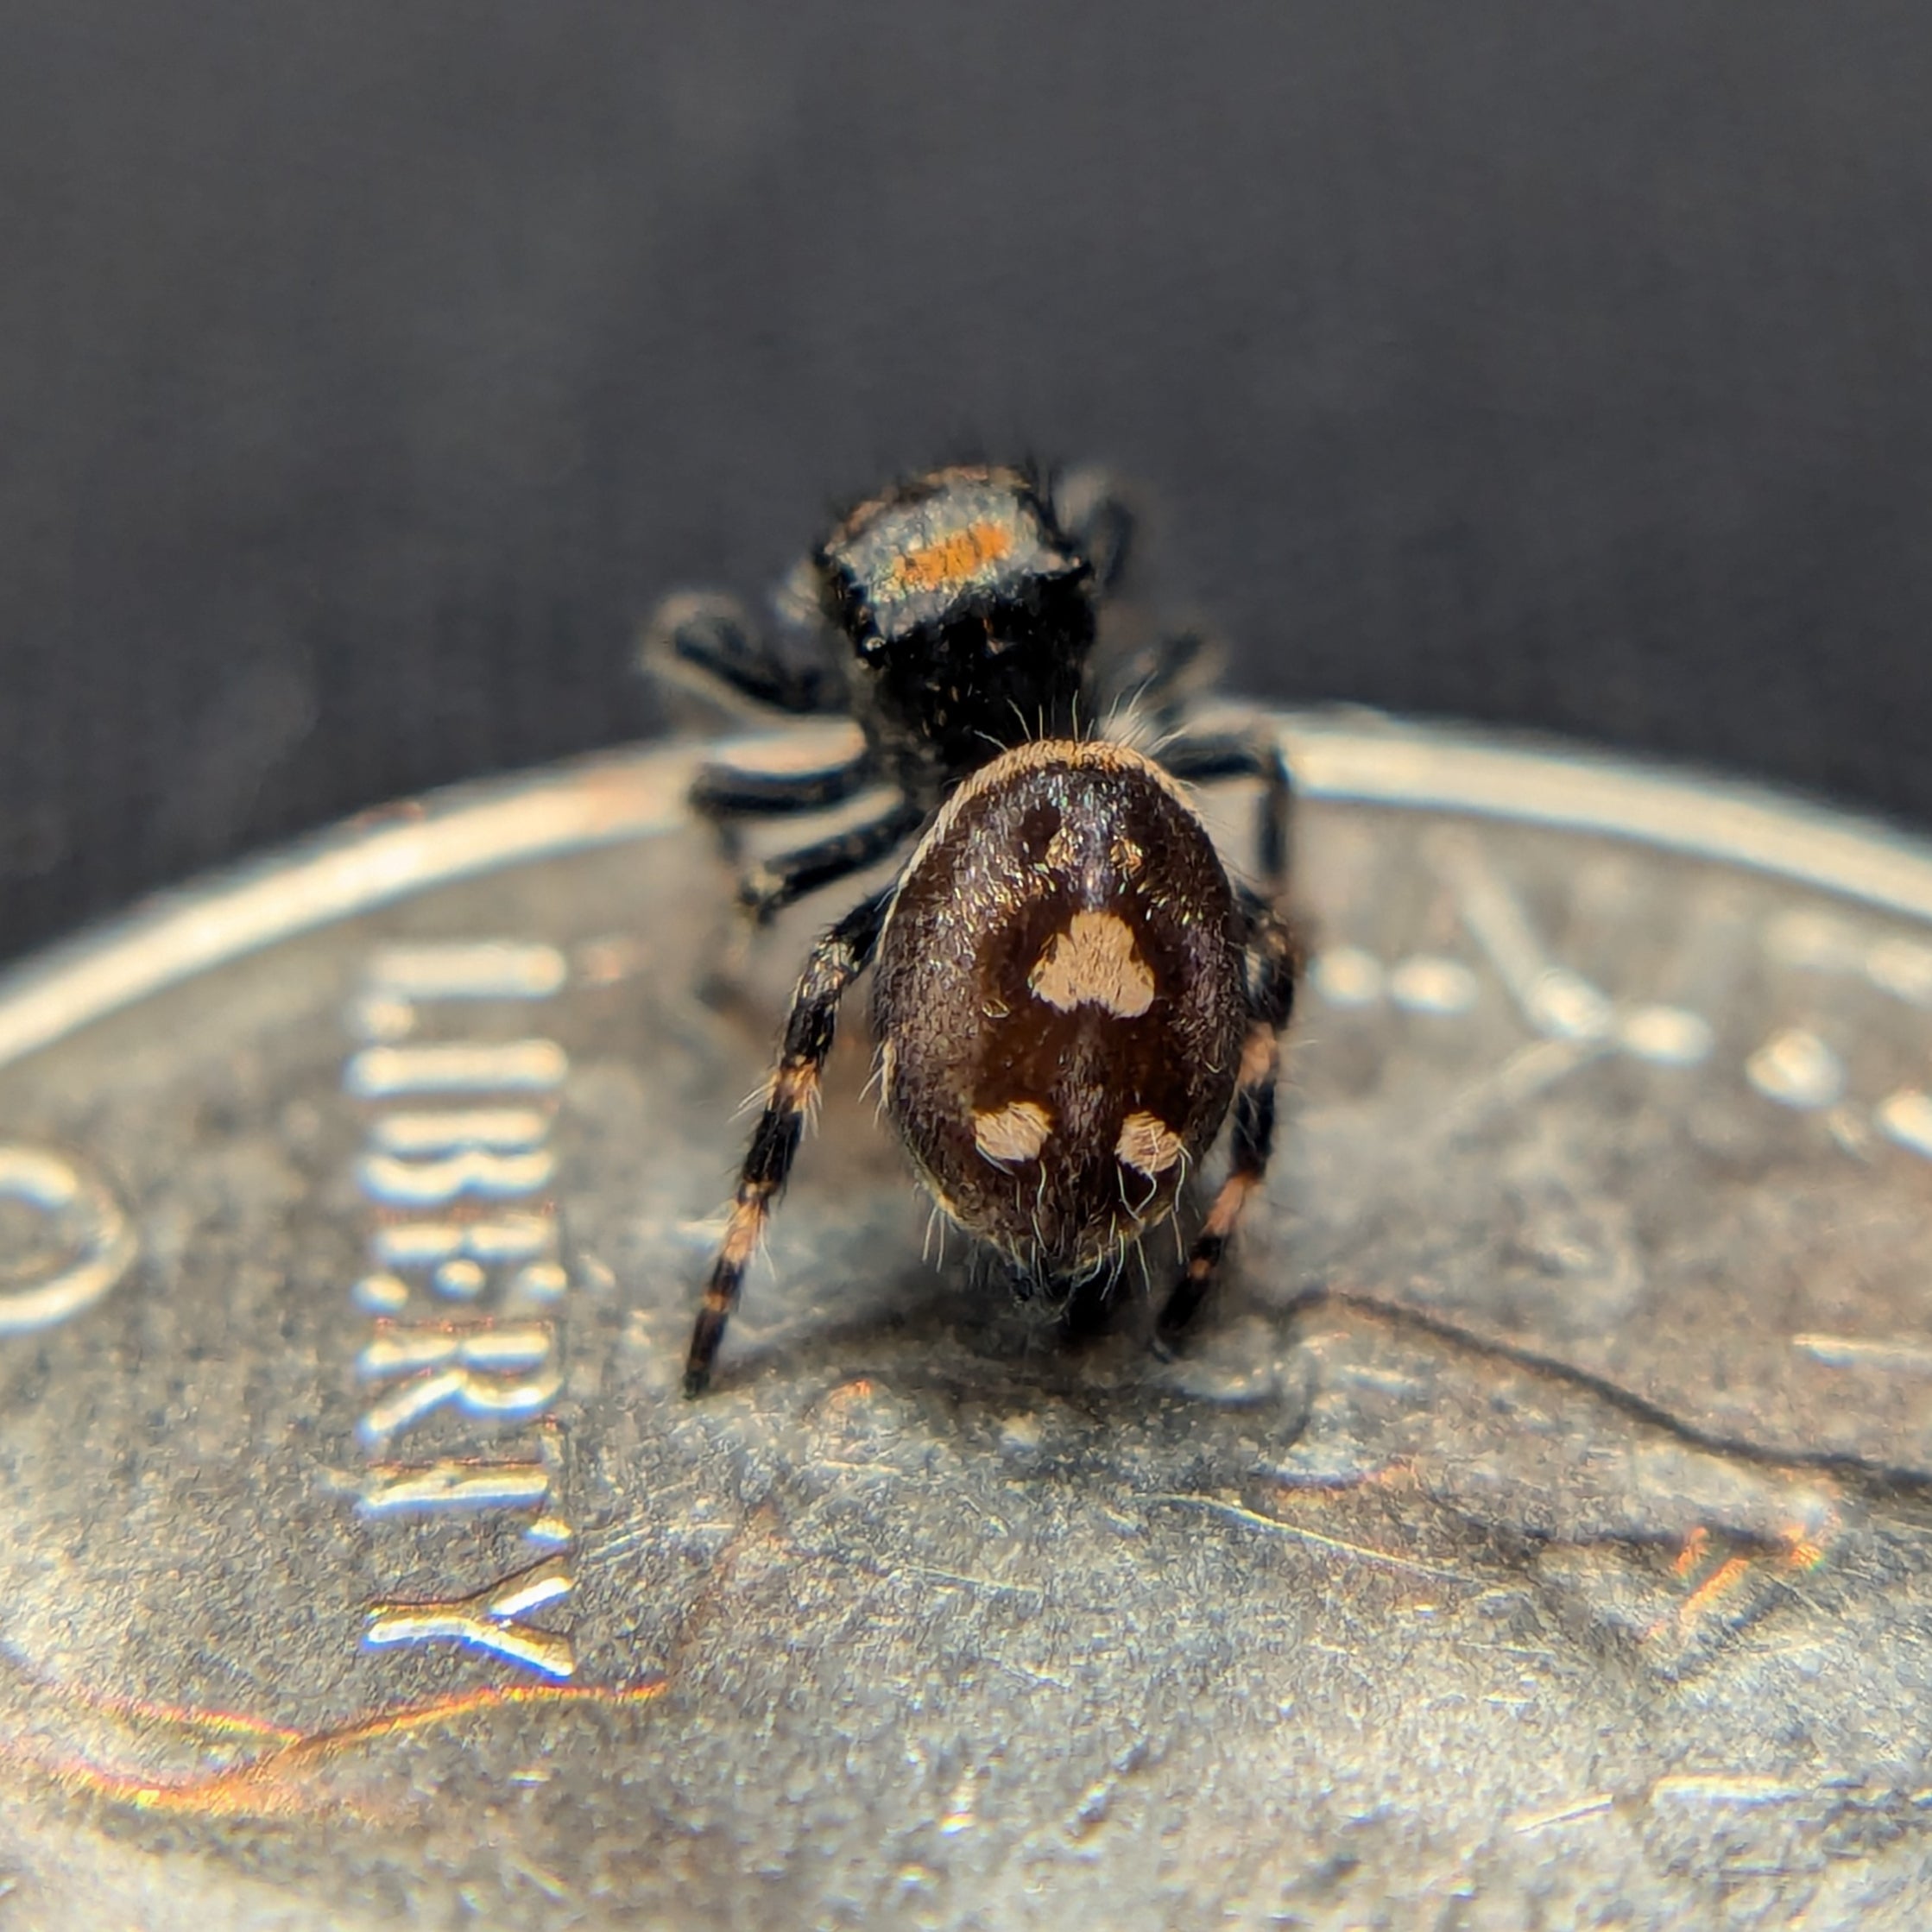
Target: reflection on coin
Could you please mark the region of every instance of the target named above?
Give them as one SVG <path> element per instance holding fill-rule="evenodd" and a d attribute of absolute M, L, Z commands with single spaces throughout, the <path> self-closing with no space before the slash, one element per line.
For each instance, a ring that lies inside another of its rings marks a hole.
<path fill-rule="evenodd" d="M 1156 1364 L 1137 1281 L 1108 1335 L 1069 1346 L 952 1257 L 922 1260 L 926 1211 L 874 1115 L 857 1022 L 707 1400 L 676 1392 L 693 1296 L 802 932 L 737 945 L 719 860 L 679 805 L 691 754 L 639 753 L 430 802 L 148 912 L 0 985 L 0 1923 L 109 1923 L 925 1924 L 1924 1925 L 1932 1920 L 1932 849 L 1733 788 L 1364 719 L 1285 722 L 1302 788 L 1298 881 L 1315 953 L 1294 1034 L 1281 1161 L 1184 1361 Z"/>

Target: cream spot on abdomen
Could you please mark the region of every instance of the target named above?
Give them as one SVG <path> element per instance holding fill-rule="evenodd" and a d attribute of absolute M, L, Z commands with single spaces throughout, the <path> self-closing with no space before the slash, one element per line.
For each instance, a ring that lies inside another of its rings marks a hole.
<path fill-rule="evenodd" d="M 991 1112 L 974 1113 L 974 1140 L 982 1157 L 997 1165 L 1029 1161 L 1037 1158 L 1051 1131 L 1051 1118 L 1043 1108 L 1032 1102 L 1019 1101 Z"/>
<path fill-rule="evenodd" d="M 1036 996 L 1063 1013 L 1089 1003 L 1122 1019 L 1139 1018 L 1152 1006 L 1155 989 L 1152 972 L 1140 952 L 1131 930 L 1116 913 L 1083 910 L 1075 913 L 1068 926 L 1051 939 L 1030 973 L 1027 984 Z"/>
<path fill-rule="evenodd" d="M 1147 1111 L 1130 1113 L 1123 1121 L 1116 1146 L 1116 1157 L 1121 1163 L 1150 1178 L 1157 1178 L 1179 1161 L 1184 1148 L 1181 1139 L 1161 1119 Z"/>

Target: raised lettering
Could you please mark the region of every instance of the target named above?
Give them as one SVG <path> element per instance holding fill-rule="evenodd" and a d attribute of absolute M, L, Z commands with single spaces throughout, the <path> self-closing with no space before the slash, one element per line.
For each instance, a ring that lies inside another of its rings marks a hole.
<path fill-rule="evenodd" d="M 50 1224 L 48 1243 L 16 1264 L 0 1253 L 0 1335 L 49 1327 L 99 1300 L 123 1279 L 136 1259 L 139 1246 L 130 1222 L 105 1180 L 74 1157 L 60 1150 L 0 1142 L 0 1196 L 20 1202 L 39 1211 Z"/>
<path fill-rule="evenodd" d="M 452 1642 L 489 1651 L 555 1680 L 570 1678 L 576 1670 L 573 1648 L 567 1635 L 526 1627 L 522 1619 L 567 1596 L 575 1586 L 567 1556 L 554 1556 L 460 1599 L 419 1603 L 380 1603 L 370 1607 L 363 1638 L 363 1646 L 373 1649 L 437 1642 Z"/>
<path fill-rule="evenodd" d="M 417 1425 L 441 1408 L 452 1405 L 466 1414 L 491 1420 L 527 1419 L 546 1410 L 561 1386 L 554 1328 L 546 1322 L 449 1323 L 433 1328 L 379 1323 L 376 1337 L 363 1352 L 357 1367 L 367 1379 L 407 1378 L 369 1409 L 357 1425 L 363 1442 L 377 1444 Z"/>

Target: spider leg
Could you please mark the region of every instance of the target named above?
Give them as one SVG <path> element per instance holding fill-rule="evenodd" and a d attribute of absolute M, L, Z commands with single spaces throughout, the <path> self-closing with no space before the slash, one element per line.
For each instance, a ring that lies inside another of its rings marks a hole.
<path fill-rule="evenodd" d="M 1051 481 L 1050 500 L 1056 521 L 1093 564 L 1095 589 L 1103 596 L 1115 590 L 1126 572 L 1136 517 L 1111 473 L 1098 466 L 1082 466 L 1064 472 Z"/>
<path fill-rule="evenodd" d="M 1203 633 L 1190 630 L 1164 634 L 1108 671 L 1108 695 L 1111 704 L 1130 704 L 1133 711 L 1159 736 L 1165 737 L 1180 731 L 1189 701 L 1202 686 L 1210 682 L 1217 671 L 1222 653 Z"/>
<path fill-rule="evenodd" d="M 884 858 L 920 826 L 926 814 L 921 808 L 902 797 L 884 814 L 807 846 L 756 864 L 745 872 L 739 888 L 739 900 L 761 925 L 800 898 Z"/>
<path fill-rule="evenodd" d="M 1248 923 L 1246 957 L 1247 1025 L 1235 1093 L 1230 1168 L 1158 1320 L 1156 1346 L 1163 1354 L 1192 1319 L 1212 1285 L 1231 1234 L 1250 1196 L 1262 1185 L 1273 1139 L 1282 1033 L 1291 1015 L 1299 963 L 1294 936 L 1287 922 L 1259 896 L 1244 890 L 1240 896 Z"/>
<path fill-rule="evenodd" d="M 786 1184 L 834 1036 L 838 1003 L 848 988 L 870 962 L 895 887 L 889 887 L 867 898 L 826 932 L 814 948 L 797 987 L 766 1102 L 740 1170 L 728 1222 L 693 1328 L 682 1386 L 687 1397 L 701 1394 L 709 1381 L 717 1352 L 775 1198 Z"/>
<path fill-rule="evenodd" d="M 1202 783 L 1241 777 L 1260 778 L 1264 784 L 1256 830 L 1257 866 L 1265 895 L 1271 900 L 1279 897 L 1285 884 L 1289 824 L 1293 790 L 1285 755 L 1276 734 L 1263 726 L 1249 731 L 1187 735 L 1170 742 L 1159 753 L 1160 764 L 1176 779 Z"/>
<path fill-rule="evenodd" d="M 747 609 L 735 598 L 714 593 L 685 591 L 665 599 L 645 628 L 641 654 L 644 666 L 677 683 L 696 685 L 706 696 L 740 710 L 748 707 L 803 716 L 840 711 L 843 707 L 843 691 L 828 666 L 790 663 L 775 651 Z"/>
<path fill-rule="evenodd" d="M 715 821 L 772 817 L 816 811 L 846 801 L 875 780 L 876 771 L 868 749 L 843 762 L 805 771 L 775 772 L 748 769 L 724 764 L 709 764 L 699 769 L 689 798 L 694 809 Z"/>

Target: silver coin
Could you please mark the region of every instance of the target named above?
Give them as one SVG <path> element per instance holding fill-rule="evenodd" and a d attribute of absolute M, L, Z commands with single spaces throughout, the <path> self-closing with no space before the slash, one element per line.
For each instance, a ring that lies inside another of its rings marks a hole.
<path fill-rule="evenodd" d="M 1298 888 L 1313 938 L 1277 1171 L 1183 1361 L 1150 1356 L 1150 1296 L 1131 1283 L 1112 1333 L 1072 1347 L 947 1255 L 874 1110 L 856 1023 L 708 1399 L 676 1392 L 693 1299 L 803 928 L 738 948 L 720 859 L 680 807 L 691 753 L 629 754 L 399 810 L 136 916 L 0 985 L 0 1923 L 571 1925 L 1926 1925 L 1932 1906 L 1932 849 L 1855 822 L 1720 784 L 1362 718 L 1285 720 L 1300 786 Z"/>

